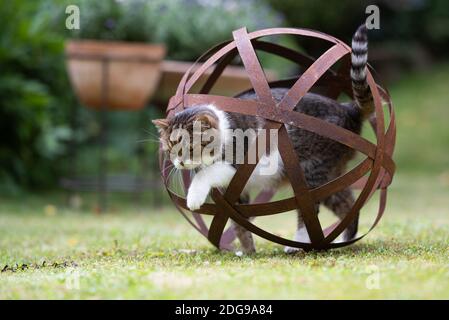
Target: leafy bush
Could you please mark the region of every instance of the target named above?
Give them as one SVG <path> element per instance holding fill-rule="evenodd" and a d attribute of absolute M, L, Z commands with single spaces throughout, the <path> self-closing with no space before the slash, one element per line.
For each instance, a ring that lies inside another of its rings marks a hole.
<path fill-rule="evenodd" d="M 169 59 L 194 60 L 210 47 L 231 37 L 231 32 L 239 27 L 246 26 L 251 30 L 278 25 L 279 17 L 268 6 L 254 0 L 241 1 L 233 0 L 214 1 L 194 0 L 131 0 L 125 1 L 109 0 L 95 1 L 80 0 L 69 2 L 80 6 L 80 30 L 73 30 L 70 35 L 79 38 L 150 42 L 158 42 L 163 43 L 167 46 Z"/>
<path fill-rule="evenodd" d="M 251 31 L 267 27 L 272 27 L 279 24 L 280 18 L 270 7 L 259 1 L 253 0 L 241 1 L 235 0 L 213 1 L 189 0 L 152 0 L 153 11 L 159 12 L 157 41 L 167 44 L 169 58 L 185 60 L 195 60 L 209 48 L 232 37 L 232 31 L 241 27 L 245 26 Z"/>
<path fill-rule="evenodd" d="M 80 10 L 80 30 L 73 30 L 73 35 L 80 38 L 93 39 L 131 41 L 152 42 L 155 36 L 157 23 L 156 12 L 152 9 L 151 1 L 139 0 L 131 0 L 125 1 L 109 0 L 95 1 L 79 0 L 77 1 L 70 1 L 70 4 L 75 4 L 79 6 Z"/>
<path fill-rule="evenodd" d="M 367 16 L 365 9 L 369 4 L 377 5 L 380 10 L 380 30 L 370 33 L 371 41 L 381 44 L 388 42 L 394 42 L 399 50 L 401 44 L 419 43 L 432 53 L 441 56 L 446 56 L 449 48 L 449 2 L 444 0 L 425 0 L 421 1 L 409 0 L 402 1 L 370 0 L 354 1 L 350 0 L 330 1 L 318 1 L 296 0 L 267 0 L 265 1 L 275 9 L 282 13 L 290 26 L 315 29 L 331 34 L 348 42 L 358 25 L 364 22 Z"/>
<path fill-rule="evenodd" d="M 0 7 L 0 21 L 2 21 L 2 31 L 0 35 L 0 68 L 1 72 L 0 83 L 0 117 L 1 121 L 0 132 L 0 192 L 11 192 L 18 190 L 17 185 L 28 187 L 47 185 L 54 181 L 58 170 L 55 162 L 64 152 L 63 140 L 71 134 L 65 122 L 68 102 L 72 98 L 64 71 L 63 54 L 63 40 L 57 33 L 53 32 L 49 23 L 51 19 L 51 12 L 41 8 L 42 3 L 30 1 L 6 1 Z"/>

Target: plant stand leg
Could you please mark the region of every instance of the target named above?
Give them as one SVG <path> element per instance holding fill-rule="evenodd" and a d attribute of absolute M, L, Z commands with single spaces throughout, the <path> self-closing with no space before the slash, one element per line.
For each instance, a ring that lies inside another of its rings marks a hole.
<path fill-rule="evenodd" d="M 77 166 L 78 158 L 78 142 L 76 139 L 76 135 L 78 128 L 78 103 L 72 101 L 70 111 L 70 128 L 72 135 L 68 143 L 68 168 L 65 169 L 68 174 L 68 179 L 72 180 L 76 179 L 78 172 L 78 164 Z M 79 196 L 75 186 L 75 188 L 66 187 L 67 193 L 66 203 L 68 207 L 72 208 L 74 203 L 73 199 Z"/>
<path fill-rule="evenodd" d="M 106 127 L 106 111 L 102 110 L 100 112 L 100 136 L 99 143 L 100 141 L 99 152 L 99 156 L 98 179 L 98 212 L 100 213 L 106 210 L 107 206 L 107 198 L 106 194 L 107 188 L 107 167 L 106 150 L 107 146 Z"/>
<path fill-rule="evenodd" d="M 100 135 L 99 139 L 100 145 L 100 151 L 98 182 L 98 212 L 101 213 L 107 209 L 107 164 L 107 136 L 108 132 L 107 121 L 107 112 L 108 84 L 108 71 L 109 63 L 108 59 L 102 59 L 102 85 L 101 89 L 102 91 L 102 103 L 100 113 Z"/>
<path fill-rule="evenodd" d="M 135 184 L 134 186 L 135 200 L 138 205 L 141 205 L 143 193 L 146 191 L 145 189 L 148 170 L 147 165 L 147 155 L 145 145 L 140 142 L 137 146 L 136 151 L 138 163 L 137 167 L 137 171 L 135 174 Z M 147 119 L 145 115 L 145 109 L 139 112 L 143 114 L 138 118 L 137 125 L 140 132 L 144 128 L 145 128 L 147 123 Z"/>

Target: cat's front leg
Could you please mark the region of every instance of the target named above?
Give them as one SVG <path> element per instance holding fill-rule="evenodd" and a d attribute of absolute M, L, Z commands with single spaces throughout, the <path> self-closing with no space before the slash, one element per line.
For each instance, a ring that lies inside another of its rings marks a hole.
<path fill-rule="evenodd" d="M 228 164 L 224 163 L 216 163 L 204 168 L 196 174 L 192 180 L 191 184 L 188 191 L 187 198 L 187 207 L 191 210 L 197 210 L 204 204 L 211 189 L 217 187 L 227 187 L 235 172 L 235 168 Z"/>
<path fill-rule="evenodd" d="M 233 221 L 232 220 L 235 233 L 241 244 L 241 248 L 243 253 L 248 254 L 252 254 L 256 252 L 255 244 L 253 238 L 252 233 L 244 228 L 244 227 Z M 240 196 L 239 203 L 242 204 L 249 204 L 249 194 L 245 194 Z"/>
<path fill-rule="evenodd" d="M 206 179 L 202 178 L 197 174 L 193 179 L 190 186 L 188 190 L 187 199 L 187 207 L 193 211 L 198 209 L 204 204 L 211 189 L 210 185 Z"/>

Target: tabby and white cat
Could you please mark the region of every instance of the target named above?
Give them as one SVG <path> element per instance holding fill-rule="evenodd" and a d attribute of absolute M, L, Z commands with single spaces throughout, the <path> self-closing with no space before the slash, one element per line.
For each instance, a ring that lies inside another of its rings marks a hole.
<path fill-rule="evenodd" d="M 173 162 L 175 167 L 181 169 L 194 169 L 196 173 L 188 190 L 187 205 L 191 210 L 199 209 L 205 201 L 211 189 L 217 187 L 226 188 L 239 165 L 223 159 L 225 146 L 236 143 L 235 139 L 229 138 L 226 132 L 230 129 L 239 129 L 243 130 L 264 128 L 266 120 L 259 117 L 224 112 L 211 105 L 192 106 L 168 119 L 153 120 L 153 123 L 159 128 L 162 149 L 170 153 L 178 141 L 173 141 L 172 134 L 175 129 L 184 128 L 194 137 L 195 122 L 201 122 L 200 134 L 207 130 L 217 131 L 218 152 L 202 156 L 198 164 L 190 158 L 175 155 Z M 323 120 L 360 134 L 363 121 L 370 117 L 374 110 L 373 99 L 366 78 L 368 44 L 366 27 L 362 25 L 355 33 L 352 40 L 351 72 L 350 73 L 355 101 L 347 103 L 341 103 L 318 94 L 308 93 L 303 97 L 294 110 Z M 351 148 L 308 131 L 292 126 L 286 125 L 288 134 L 298 155 L 309 187 L 317 187 L 343 174 L 348 161 L 353 158 L 355 153 Z M 239 203 L 247 203 L 249 198 L 248 193 L 255 188 L 277 188 L 285 181 L 285 177 L 282 160 L 277 150 L 272 150 L 265 158 L 277 164 L 273 175 L 261 174 L 261 169 L 258 164 L 247 183 Z M 351 189 L 345 189 L 324 200 L 323 204 L 332 211 L 341 219 L 351 210 L 354 199 Z M 243 251 L 247 253 L 256 252 L 251 232 L 234 223 L 237 236 L 241 243 Z M 294 240 L 302 242 L 310 242 L 301 213 L 298 211 L 298 225 Z M 343 240 L 349 240 L 355 237 L 358 227 L 358 216 L 343 234 Z M 285 88 L 272 88 L 271 92 L 274 100 L 280 102 L 289 89 Z M 237 97 L 241 99 L 258 100 L 253 90 Z M 295 248 L 285 247 L 286 252 L 296 252 Z M 208 142 L 201 142 L 201 148 L 205 148 Z M 242 146 L 246 152 L 248 148 L 248 143 Z M 318 215 L 319 202 L 315 208 Z M 189 147 L 193 152 L 193 142 Z"/>

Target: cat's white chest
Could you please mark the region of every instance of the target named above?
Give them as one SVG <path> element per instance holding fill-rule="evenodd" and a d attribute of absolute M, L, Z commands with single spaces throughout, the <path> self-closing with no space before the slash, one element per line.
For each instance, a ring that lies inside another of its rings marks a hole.
<path fill-rule="evenodd" d="M 187 206 L 192 210 L 198 209 L 206 200 L 207 196 L 212 188 L 217 187 L 227 187 L 236 171 L 234 167 L 227 163 L 216 163 L 203 169 L 194 176 L 188 191 L 187 200 Z M 282 178 L 283 172 L 283 165 L 281 157 L 277 150 L 268 156 L 263 156 L 260 160 L 246 184 L 243 192 L 250 192 L 253 190 L 261 190 L 276 186 Z"/>
<path fill-rule="evenodd" d="M 246 185 L 244 190 L 248 192 L 252 190 L 260 190 L 272 187 L 277 185 L 282 178 L 283 172 L 283 162 L 278 150 L 271 152 L 269 156 L 263 156 L 260 160 L 253 172 Z"/>

